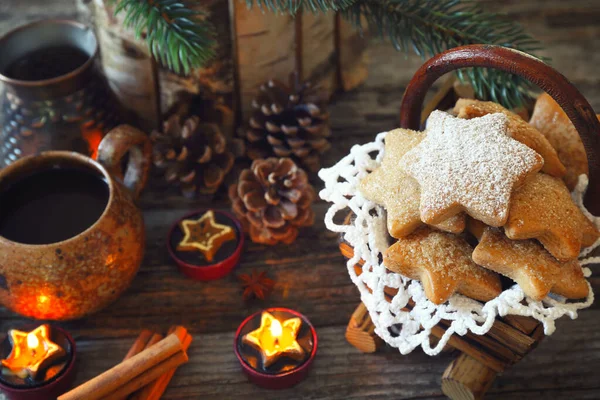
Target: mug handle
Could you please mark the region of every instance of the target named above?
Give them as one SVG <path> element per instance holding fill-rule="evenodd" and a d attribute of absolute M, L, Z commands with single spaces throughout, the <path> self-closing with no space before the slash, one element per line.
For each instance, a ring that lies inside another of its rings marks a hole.
<path fill-rule="evenodd" d="M 150 139 L 145 133 L 129 125 L 119 125 L 107 133 L 107 134 L 99 144 L 98 151 L 97 161 L 104 165 L 111 175 L 119 179 L 132 193 L 136 200 L 147 182 L 151 162 L 152 146 Z M 129 158 L 125 173 L 122 169 L 122 159 L 129 152 Z"/>

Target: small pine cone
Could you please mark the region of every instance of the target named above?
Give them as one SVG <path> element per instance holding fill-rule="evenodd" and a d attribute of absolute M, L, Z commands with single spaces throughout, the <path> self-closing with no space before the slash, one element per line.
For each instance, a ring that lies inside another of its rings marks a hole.
<path fill-rule="evenodd" d="M 296 239 L 299 227 L 309 226 L 314 223 L 314 213 L 311 206 L 315 198 L 315 191 L 308 181 L 307 174 L 301 169 L 289 158 L 269 158 L 255 160 L 252 164 L 250 169 L 244 169 L 240 175 L 238 183 L 230 186 L 229 194 L 234 212 L 242 222 L 245 230 L 249 232 L 252 241 L 264 244 L 273 245 L 279 242 L 290 244 Z"/>
<path fill-rule="evenodd" d="M 198 116 L 192 116 L 185 119 L 177 113 L 170 116 L 163 124 L 163 132 L 154 131 L 151 135 L 153 143 L 153 161 L 155 166 L 164 172 L 164 177 L 168 183 L 180 186 L 183 194 L 187 197 L 192 197 L 197 193 L 210 194 L 216 192 L 233 166 L 239 147 L 238 143 L 229 143 L 217 124 L 211 123 L 203 123 Z"/>
<path fill-rule="evenodd" d="M 290 157 L 299 165 L 312 172 L 316 172 L 320 167 L 320 155 L 331 147 L 328 137 L 330 136 L 329 117 L 323 96 L 308 83 L 299 83 L 296 74 L 291 74 L 289 86 L 277 81 L 273 80 L 261 85 L 259 93 L 252 104 L 254 110 L 242 135 L 247 140 L 247 156 L 253 160 L 274 156 L 281 157 Z"/>

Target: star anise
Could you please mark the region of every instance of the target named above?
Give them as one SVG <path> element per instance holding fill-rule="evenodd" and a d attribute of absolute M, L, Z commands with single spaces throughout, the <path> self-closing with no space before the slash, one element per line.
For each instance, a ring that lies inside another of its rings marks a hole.
<path fill-rule="evenodd" d="M 270 295 L 275 285 L 275 281 L 267 277 L 265 270 L 260 272 L 254 270 L 249 274 L 239 274 L 238 278 L 242 284 L 243 290 L 244 288 L 243 295 L 244 300 L 248 300 L 252 298 L 263 300 Z"/>

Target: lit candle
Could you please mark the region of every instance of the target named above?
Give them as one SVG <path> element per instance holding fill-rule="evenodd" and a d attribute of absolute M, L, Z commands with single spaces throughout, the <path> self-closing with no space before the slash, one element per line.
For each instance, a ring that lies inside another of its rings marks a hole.
<path fill-rule="evenodd" d="M 317 338 L 315 330 L 305 317 L 294 311 L 282 308 L 273 308 L 255 314 L 247 318 L 240 326 L 236 334 L 235 351 L 244 371 L 253 382 L 260 386 L 270 388 L 284 388 L 292 386 L 304 379 L 315 356 L 317 347 Z"/>
<path fill-rule="evenodd" d="M 250 345 L 260 352 L 263 366 L 266 368 L 270 366 L 281 357 L 287 356 L 297 360 L 302 360 L 305 356 L 305 351 L 297 342 L 298 331 L 301 325 L 301 321 L 298 317 L 287 319 L 282 323 L 271 314 L 265 311 L 261 316 L 261 324 L 259 328 L 243 336 L 243 342 Z"/>
<path fill-rule="evenodd" d="M 56 361 L 64 357 L 66 353 L 64 349 L 50 340 L 49 336 L 50 330 L 48 325 L 42 325 L 30 332 L 24 332 L 17 330 L 10 330 L 9 333 L 12 350 L 7 359 L 2 359 L 2 375 L 13 375 L 23 379 L 31 378 L 33 380 L 38 380 L 41 371 L 45 371 L 49 365 L 56 363 Z"/>
<path fill-rule="evenodd" d="M 54 398 L 69 389 L 74 377 L 73 369 L 75 354 L 75 345 L 73 340 L 66 332 L 59 328 L 52 328 L 45 323 L 28 332 L 14 329 L 9 331 L 7 337 L 1 345 L 0 350 L 1 361 L 0 388 L 10 399 L 19 400 L 47 398 Z"/>

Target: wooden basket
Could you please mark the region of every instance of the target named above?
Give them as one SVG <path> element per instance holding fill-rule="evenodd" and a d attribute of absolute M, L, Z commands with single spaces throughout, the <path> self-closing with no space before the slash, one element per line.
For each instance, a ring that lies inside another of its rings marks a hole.
<path fill-rule="evenodd" d="M 475 67 L 494 68 L 522 76 L 546 91 L 563 109 L 579 133 L 587 153 L 589 164 L 589 185 L 586 197 L 586 207 L 596 215 L 600 210 L 600 166 L 598 162 L 600 151 L 600 123 L 588 102 L 564 76 L 546 64 L 524 53 L 503 47 L 483 45 L 470 45 L 449 50 L 430 59 L 416 72 L 406 89 L 400 111 L 400 127 L 419 131 L 421 123 L 423 103 L 428 90 L 437 79 L 446 73 L 460 68 Z M 455 399 L 481 399 L 494 381 L 496 374 L 517 362 L 537 346 L 544 337 L 542 324 L 532 318 L 512 315 L 497 319 L 488 333 L 482 336 L 470 332 L 463 336 L 452 335 L 447 344 L 462 353 L 449 365 L 442 378 L 442 390 L 449 397 Z M 362 302 L 353 314 L 347 328 L 346 337 L 349 342 L 363 352 L 374 352 L 382 342 L 374 333 L 374 326 Z M 432 329 L 432 336 L 440 338 L 450 325 L 450 321 L 442 321 Z M 348 259 L 353 258 L 354 250 L 348 243 L 341 241 L 340 246 L 341 253 Z M 389 301 L 396 293 L 396 289 L 384 288 Z M 355 265 L 356 274 L 362 273 L 362 261 Z M 345 223 L 350 223 L 350 214 Z"/>

